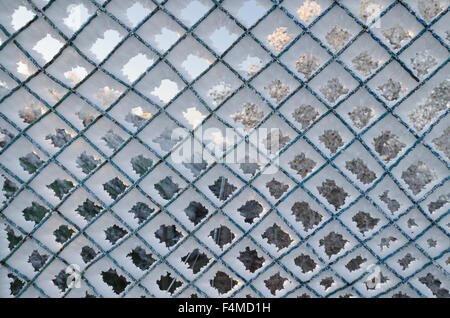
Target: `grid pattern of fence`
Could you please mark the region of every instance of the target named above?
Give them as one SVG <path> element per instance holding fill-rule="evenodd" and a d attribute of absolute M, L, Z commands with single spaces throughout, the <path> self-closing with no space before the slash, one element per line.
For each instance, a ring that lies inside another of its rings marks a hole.
<path fill-rule="evenodd" d="M 428 18 L 418 1 L 375 1 L 380 9 L 374 18 L 363 19 L 361 6 L 372 1 L 289 1 L 249 0 L 87 1 L 2 1 L 0 60 L 0 109 L 2 140 L 0 158 L 4 200 L 0 214 L 3 227 L 0 271 L 3 296 L 28 297 L 191 297 L 295 297 L 300 296 L 323 297 L 351 296 L 356 297 L 448 297 L 450 284 L 448 154 L 448 100 L 449 18 L 446 0 L 436 14 Z M 274 156 L 261 152 L 266 162 L 250 173 L 241 166 L 219 161 L 191 165 L 175 163 L 170 157 L 191 137 L 206 149 L 206 144 L 194 132 L 206 127 L 234 128 L 239 138 L 221 155 L 222 159 L 245 144 L 260 151 L 248 136 L 263 127 L 278 128 L 291 137 Z M 242 101 L 256 103 L 265 114 L 248 131 L 238 130 L 241 124 L 229 118 L 229 109 L 241 110 Z M 408 113 L 427 98 L 443 98 L 445 107 L 436 111 L 420 128 Z M 400 149 L 390 158 L 386 158 L 373 140 L 386 131 L 398 134 Z M 309 77 L 294 67 L 300 49 L 307 53 L 310 47 L 319 58 Z M 88 15 L 78 27 L 71 29 L 61 23 L 69 7 L 82 4 Z M 356 67 L 355 57 L 365 49 L 380 53 L 380 60 L 366 73 Z M 294 120 L 291 106 L 298 106 L 310 102 L 317 113 L 304 126 Z M 126 77 L 120 70 L 138 51 L 145 55 L 139 75 Z M 207 93 L 214 85 L 231 78 L 236 83 L 217 104 Z M 351 120 L 350 111 L 362 102 L 373 108 L 367 121 L 361 124 Z M 39 52 L 39 40 L 46 35 L 60 44 L 48 58 Z M 15 29 L 6 23 L 20 6 L 30 14 L 27 22 Z M 224 26 L 234 38 L 221 46 L 206 35 Z M 303 174 L 297 171 L 291 163 L 301 152 L 315 164 Z M 164 37 L 163 26 L 176 29 L 178 37 L 166 47 L 155 42 L 156 35 Z M 190 53 L 209 64 L 193 75 L 185 66 Z M 278 99 L 265 88 L 278 78 L 290 88 Z M 422 66 L 415 57 L 424 46 L 435 61 L 421 73 Z M 321 5 L 308 22 L 301 18 L 301 9 L 313 3 Z M 251 73 L 243 70 L 245 51 L 259 59 Z M 142 21 L 127 20 L 126 11 L 138 2 Z M 336 150 L 326 146 L 326 129 L 338 134 Z M 77 81 L 71 82 L 70 70 L 82 65 L 87 72 Z M 189 134 L 178 140 L 166 132 L 182 126 Z M 99 42 L 107 30 L 116 30 L 117 42 Z M 391 97 L 396 85 L 382 85 L 397 77 L 403 86 L 398 96 Z M 201 117 L 198 126 L 186 119 L 189 106 Z M 80 286 L 68 288 L 66 280 L 80 271 Z M 397 22 L 409 30 L 404 34 L 394 27 L 390 43 L 386 31 Z M 268 185 L 271 179 L 283 191 L 275 196 Z M 343 27 L 330 39 L 327 33 L 334 25 Z M 101 57 L 89 48 L 98 44 L 105 52 Z M 276 29 L 289 37 L 286 42 L 272 34 Z M 176 93 L 163 86 L 165 79 L 177 88 Z M 404 171 L 418 169 L 409 180 Z M 275 165 L 277 174 L 264 173 Z M 329 93 L 341 90 L 337 98 L 330 97 Z M 132 113 L 139 104 L 144 113 Z M 182 8 L 191 8 L 189 19 Z M 271 33 L 276 42 L 266 40 Z"/>

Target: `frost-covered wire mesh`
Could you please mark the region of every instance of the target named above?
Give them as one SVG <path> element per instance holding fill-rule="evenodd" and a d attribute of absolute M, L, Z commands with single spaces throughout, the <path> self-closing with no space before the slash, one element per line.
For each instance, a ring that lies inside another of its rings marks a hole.
<path fill-rule="evenodd" d="M 448 115 L 450 90 L 449 65 L 450 17 L 447 0 L 286 0 L 282 1 L 256 0 L 0 0 L 0 201 L 0 296 L 5 297 L 392 297 L 450 297 L 449 200 L 450 125 Z M 196 159 L 185 157 L 186 144 L 192 145 Z"/>

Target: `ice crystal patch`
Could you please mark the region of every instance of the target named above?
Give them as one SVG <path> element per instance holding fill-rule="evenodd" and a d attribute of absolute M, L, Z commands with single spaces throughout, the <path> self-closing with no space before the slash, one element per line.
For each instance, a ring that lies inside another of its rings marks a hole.
<path fill-rule="evenodd" d="M 36 250 L 34 250 L 29 257 L 28 262 L 29 263 L 30 263 L 33 268 L 35 272 L 37 272 L 42 268 L 49 258 L 49 256 L 45 254 L 42 254 L 42 255 Z"/>
<path fill-rule="evenodd" d="M 81 250 L 80 256 L 81 256 L 85 264 L 87 264 L 91 262 L 95 257 L 97 254 L 91 247 L 87 246 L 83 246 Z"/>
<path fill-rule="evenodd" d="M 122 93 L 118 90 L 113 89 L 107 86 L 106 86 L 102 88 L 98 90 L 98 91 L 95 95 L 95 97 L 101 101 L 104 107 L 108 107 L 112 104 L 119 98 Z"/>
<path fill-rule="evenodd" d="M 298 172 L 296 173 L 300 175 L 304 178 L 311 172 L 316 165 L 316 162 L 311 159 L 307 158 L 304 153 L 300 153 L 300 154 L 295 156 L 294 160 L 293 160 L 289 163 L 291 168 L 292 169 Z"/>
<path fill-rule="evenodd" d="M 10 132 L 6 129 L 0 128 L 0 147 L 3 148 L 14 138 L 14 134 Z"/>
<path fill-rule="evenodd" d="M 65 144 L 71 140 L 71 135 L 67 133 L 64 129 L 56 129 L 56 133 L 53 135 L 48 135 L 44 138 L 47 140 L 50 140 L 53 146 L 57 148 L 62 148 Z"/>
<path fill-rule="evenodd" d="M 10 291 L 12 296 L 17 296 L 22 289 L 25 285 L 26 284 L 22 281 L 16 276 L 12 274 L 8 274 L 8 278 L 12 279 L 12 281 L 10 284 Z"/>
<path fill-rule="evenodd" d="M 334 279 L 331 277 L 327 277 L 323 279 L 322 279 L 320 283 L 324 288 L 324 290 L 326 290 L 330 288 L 334 283 Z"/>
<path fill-rule="evenodd" d="M 12 181 L 3 175 L 2 176 L 4 180 L 3 183 L 2 191 L 4 194 L 5 199 L 3 203 L 6 203 L 7 200 L 14 196 L 14 195 L 18 189 L 17 185 Z"/>
<path fill-rule="evenodd" d="M 11 250 L 20 243 L 23 238 L 21 235 L 16 235 L 13 229 L 8 225 L 5 230 L 7 234 L 8 246 L 9 250 Z"/>
<path fill-rule="evenodd" d="M 74 184 L 69 180 L 56 179 L 55 181 L 48 185 L 46 187 L 54 191 L 55 196 L 61 199 L 74 187 Z"/>
<path fill-rule="evenodd" d="M 56 242 L 62 244 L 63 244 L 69 240 L 75 232 L 75 231 L 71 229 L 66 225 L 61 225 L 58 229 L 53 232 L 55 239 Z"/>
<path fill-rule="evenodd" d="M 437 279 L 430 273 L 426 274 L 428 275 L 419 278 L 419 281 L 423 284 L 428 287 L 433 294 L 434 295 L 439 298 L 450 298 L 450 294 L 448 289 L 441 287 L 442 282 L 438 279 Z"/>
<path fill-rule="evenodd" d="M 20 166 L 26 171 L 30 174 L 32 174 L 36 172 L 44 163 L 45 162 L 41 160 L 38 155 L 33 152 L 31 152 L 24 156 L 19 158 Z"/>
<path fill-rule="evenodd" d="M 111 287 L 116 294 L 121 294 L 130 283 L 126 279 L 123 275 L 119 275 L 115 269 L 111 268 L 107 271 L 102 272 L 102 277 L 104 282 Z"/>
<path fill-rule="evenodd" d="M 77 166 L 81 169 L 83 173 L 88 174 L 94 170 L 101 162 L 101 160 L 97 159 L 95 159 L 93 155 L 88 155 L 84 150 L 76 160 Z"/>
<path fill-rule="evenodd" d="M 44 109 L 38 105 L 34 104 L 29 104 L 31 105 L 25 105 L 19 112 L 19 116 L 23 121 L 24 123 L 29 124 L 33 123 L 34 121 L 44 113 Z"/>
<path fill-rule="evenodd" d="M 55 286 L 62 292 L 65 292 L 68 287 L 67 284 L 69 274 L 67 273 L 63 270 L 61 270 L 55 277 L 52 281 Z"/>
<path fill-rule="evenodd" d="M 115 244 L 122 238 L 127 234 L 127 231 L 124 229 L 116 225 L 114 225 L 105 230 L 105 234 L 106 238 L 110 243 L 114 245 Z"/>
<path fill-rule="evenodd" d="M 380 13 L 381 13 L 381 7 L 377 2 L 376 0 L 361 0 L 360 3 L 360 10 L 359 17 L 366 23 L 370 22 L 371 19 L 378 18 Z"/>
<path fill-rule="evenodd" d="M 367 260 L 367 259 L 362 257 L 362 256 L 359 255 L 349 261 L 345 266 L 348 270 L 350 272 L 352 272 L 360 269 L 362 264 L 366 262 Z"/>
<path fill-rule="evenodd" d="M 41 221 L 49 211 L 48 209 L 38 203 L 33 201 L 31 205 L 23 210 L 22 212 L 23 216 L 26 221 L 34 222 L 35 224 L 36 225 L 40 223 Z"/>
<path fill-rule="evenodd" d="M 250 77 L 256 74 L 262 67 L 262 61 L 260 58 L 253 56 L 248 55 L 244 61 L 239 65 L 239 70 L 240 70 L 244 71 L 247 76 Z"/>
<path fill-rule="evenodd" d="M 245 162 L 240 163 L 239 167 L 244 174 L 249 174 L 253 176 L 257 173 L 258 170 L 260 170 L 260 164 L 252 162 L 249 162 L 248 156 L 245 161 Z"/>
<path fill-rule="evenodd" d="M 117 134 L 116 134 L 111 130 L 109 130 L 102 138 L 102 139 L 106 144 L 107 146 L 113 150 L 117 150 L 121 145 L 123 142 L 124 144 L 124 139 L 120 136 Z"/>
<path fill-rule="evenodd" d="M 138 128 L 142 126 L 145 122 L 147 120 L 153 115 L 149 112 L 144 111 L 141 107 L 134 107 L 136 108 L 132 108 L 130 112 L 126 115 L 125 120 L 130 123 L 133 124 L 134 127 Z"/>
<path fill-rule="evenodd" d="M 143 176 L 149 169 L 153 164 L 152 160 L 143 156 L 144 155 L 139 155 L 137 156 L 132 158 L 130 163 L 131 163 L 133 169 L 139 176 Z"/>
<path fill-rule="evenodd" d="M 97 205 L 92 201 L 90 199 L 86 199 L 82 204 L 83 205 L 78 206 L 76 210 L 75 211 L 87 221 L 89 222 L 99 214 L 102 209 L 102 207 Z"/>
<path fill-rule="evenodd" d="M 295 66 L 297 71 L 302 74 L 308 79 L 309 79 L 313 72 L 320 66 L 320 62 L 318 58 L 314 55 L 310 53 L 306 53 L 302 55 L 301 55 L 297 61 L 295 62 Z"/>
<path fill-rule="evenodd" d="M 113 200 L 116 200 L 118 196 L 124 192 L 127 187 L 118 177 L 115 177 L 103 185 L 104 190 L 106 191 Z"/>
<path fill-rule="evenodd" d="M 389 248 L 392 242 L 398 241 L 397 240 L 397 238 L 392 236 L 388 236 L 390 237 L 385 237 L 381 238 L 379 245 L 380 249 L 383 250 L 383 248 Z"/>

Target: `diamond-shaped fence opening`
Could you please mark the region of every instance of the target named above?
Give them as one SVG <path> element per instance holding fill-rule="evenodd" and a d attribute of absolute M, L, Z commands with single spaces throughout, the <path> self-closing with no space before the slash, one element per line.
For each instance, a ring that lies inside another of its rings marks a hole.
<path fill-rule="evenodd" d="M 103 1 L 9 0 L 0 2 L 0 242 L 0 297 L 450 297 L 449 140 L 450 73 L 449 62 L 450 30 L 448 0 L 277 0 L 109 0 Z"/>

